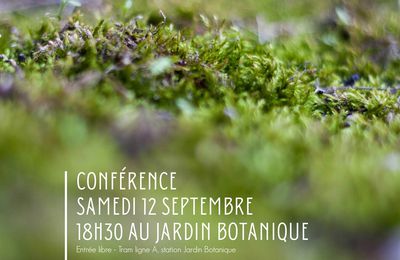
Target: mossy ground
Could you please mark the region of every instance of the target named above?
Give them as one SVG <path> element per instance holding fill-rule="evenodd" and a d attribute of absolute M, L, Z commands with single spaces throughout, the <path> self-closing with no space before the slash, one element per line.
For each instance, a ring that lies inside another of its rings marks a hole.
<path fill-rule="evenodd" d="M 194 9 L 173 0 L 162 6 L 166 17 L 156 11 L 154 3 L 134 3 L 134 8 L 124 9 L 122 5 L 104 13 L 77 12 L 59 21 L 55 16 L 32 17 L 25 13 L 11 14 L 2 21 L 0 51 L 0 160 L 2 208 L 15 207 L 15 212 L 1 214 L 1 218 L 29 212 L 26 206 L 16 206 L 6 199 L 20 189 L 29 190 L 20 196 L 26 199 L 39 186 L 43 194 L 50 194 L 59 183 L 57 172 L 67 169 L 114 169 L 124 164 L 162 169 L 172 169 L 184 175 L 189 186 L 201 192 L 224 195 L 245 194 L 258 198 L 262 214 L 290 220 L 306 220 L 314 225 L 313 234 L 320 242 L 312 244 L 311 258 L 319 258 L 327 252 L 333 257 L 362 258 L 370 253 L 375 257 L 384 257 L 387 243 L 400 224 L 400 129 L 399 100 L 400 38 L 399 11 L 395 2 L 349 1 L 342 3 L 318 3 L 311 12 L 307 6 L 315 1 L 289 6 L 278 12 L 269 9 L 276 1 L 243 1 L 250 7 L 241 13 L 241 3 L 228 11 L 220 7 L 228 1 L 217 1 L 210 5 L 197 0 Z M 14 230 L 14 221 L 0 236 L 0 241 L 6 241 L 8 236 L 19 238 L 26 230 Z M 15 251 L 8 259 L 22 259 L 24 253 Z M 21 241 L 28 246 L 28 252 L 39 255 L 34 248 L 29 249 L 30 241 Z M 275 254 L 290 257 L 276 248 Z M 264 17 L 270 17 L 276 21 L 272 24 Z M 212 17 L 213 12 L 223 18 Z M 32 181 L 27 184 L 20 179 Z"/>

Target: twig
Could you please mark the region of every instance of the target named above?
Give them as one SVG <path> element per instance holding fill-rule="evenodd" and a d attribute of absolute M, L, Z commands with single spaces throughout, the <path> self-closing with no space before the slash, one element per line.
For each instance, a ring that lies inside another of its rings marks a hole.
<path fill-rule="evenodd" d="M 400 89 L 400 85 L 399 85 L 392 87 L 382 87 L 362 86 L 333 86 L 325 87 L 323 88 L 319 86 L 319 81 L 316 81 L 315 86 L 315 93 L 318 94 L 333 94 L 337 92 L 338 91 L 345 91 L 353 89 L 355 90 L 366 91 L 371 91 L 375 90 L 382 91 L 390 91 L 391 94 L 396 94 Z"/>

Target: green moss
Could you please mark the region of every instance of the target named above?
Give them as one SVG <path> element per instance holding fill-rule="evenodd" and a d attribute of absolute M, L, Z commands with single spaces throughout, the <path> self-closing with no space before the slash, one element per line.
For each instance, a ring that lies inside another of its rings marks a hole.
<path fill-rule="evenodd" d="M 129 10 L 116 14 L 119 22 L 107 18 L 92 22 L 85 21 L 79 12 L 65 21 L 46 17 L 29 32 L 22 23 L 19 34 L 9 28 L 1 29 L 0 62 L 0 159 L 2 172 L 27 172 L 34 167 L 37 174 L 58 170 L 63 161 L 72 166 L 81 155 L 89 157 L 82 167 L 107 167 L 123 160 L 187 173 L 199 189 L 222 194 L 251 194 L 261 199 L 268 212 L 296 220 L 307 218 L 332 233 L 338 232 L 356 244 L 369 245 L 368 238 L 373 234 L 382 239 L 399 225 L 400 212 L 395 206 L 400 196 L 399 139 L 400 134 L 398 57 L 400 27 L 396 22 L 397 12 L 383 8 L 375 15 L 359 12 L 360 2 L 349 6 L 340 5 L 330 23 L 322 22 L 307 28 L 310 32 L 275 38 L 266 43 L 259 43 L 259 36 L 230 22 L 207 16 L 198 16 L 183 8 L 166 20 L 152 12 L 150 16 L 132 18 Z M 337 247 L 336 238 L 322 233 L 323 239 L 330 241 L 330 247 Z M 361 78 L 353 84 L 343 84 L 355 73 Z M 348 256 L 359 256 L 357 252 L 345 249 Z M 50 161 L 42 155 L 44 150 L 51 152 Z"/>

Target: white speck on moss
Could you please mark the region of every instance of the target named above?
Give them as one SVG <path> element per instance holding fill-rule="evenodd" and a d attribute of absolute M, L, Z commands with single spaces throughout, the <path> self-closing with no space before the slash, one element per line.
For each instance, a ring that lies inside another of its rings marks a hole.
<path fill-rule="evenodd" d="M 173 63 L 170 57 L 161 57 L 151 62 L 150 66 L 150 70 L 152 74 L 156 76 L 164 73 L 170 69 L 172 67 Z"/>
<path fill-rule="evenodd" d="M 384 161 L 384 166 L 388 171 L 395 172 L 399 172 L 400 174 L 400 154 L 398 153 L 392 153 L 388 155 L 387 155 Z"/>

